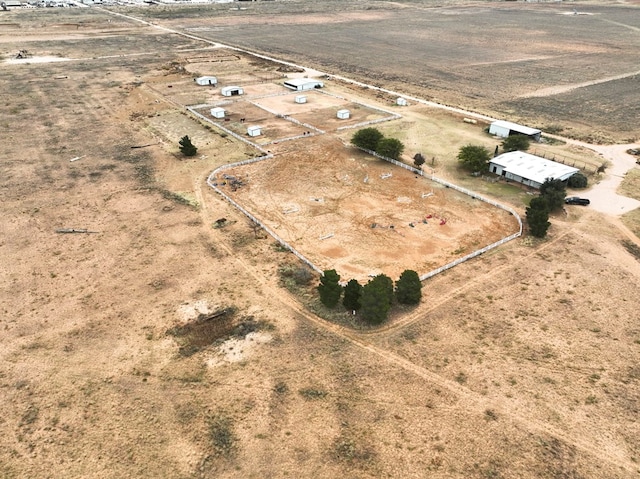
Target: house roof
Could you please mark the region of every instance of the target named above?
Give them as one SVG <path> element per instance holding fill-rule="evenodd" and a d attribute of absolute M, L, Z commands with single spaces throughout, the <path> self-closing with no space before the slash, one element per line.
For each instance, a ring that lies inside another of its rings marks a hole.
<path fill-rule="evenodd" d="M 542 184 L 547 178 L 565 180 L 580 170 L 575 168 L 527 153 L 518 151 L 504 153 L 492 159 L 491 163 L 501 166 L 504 170 L 514 175 Z"/>
<path fill-rule="evenodd" d="M 499 120 L 492 122 L 492 125 L 508 129 L 528 136 L 540 134 L 542 130 L 532 128 L 515 123 L 503 120 Z"/>
<path fill-rule="evenodd" d="M 323 86 L 323 82 L 315 79 L 305 78 L 291 78 L 293 79 L 289 79 L 284 82 L 285 84 L 298 87 L 298 86 L 302 86 L 310 83 L 317 84 Z"/>

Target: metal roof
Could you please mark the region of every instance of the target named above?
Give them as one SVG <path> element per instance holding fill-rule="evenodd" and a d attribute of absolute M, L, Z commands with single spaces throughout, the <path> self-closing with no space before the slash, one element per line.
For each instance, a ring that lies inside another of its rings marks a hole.
<path fill-rule="evenodd" d="M 504 128 L 521 133 L 528 136 L 540 134 L 542 130 L 532 128 L 507 121 L 503 120 L 497 120 L 491 123 L 493 125 Z"/>
<path fill-rule="evenodd" d="M 492 159 L 490 162 L 502 167 L 504 171 L 541 184 L 548 178 L 565 180 L 580 170 L 569 166 L 527 153 L 518 151 L 504 153 Z"/>
<path fill-rule="evenodd" d="M 324 86 L 323 82 L 319 80 L 308 78 L 293 78 L 285 81 L 284 83 L 292 86 L 296 86 L 296 87 L 305 85 L 310 83 L 322 86 Z"/>

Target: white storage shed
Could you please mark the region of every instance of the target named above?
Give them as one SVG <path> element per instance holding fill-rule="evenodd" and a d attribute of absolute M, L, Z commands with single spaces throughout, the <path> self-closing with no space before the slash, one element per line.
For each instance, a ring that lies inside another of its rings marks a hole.
<path fill-rule="evenodd" d="M 512 135 L 519 134 L 527 136 L 536 141 L 540 141 L 541 137 L 541 130 L 528 127 L 507 121 L 498 120 L 491 123 L 489 130 L 490 134 L 504 138 L 506 138 Z"/>
<path fill-rule="evenodd" d="M 303 95 L 297 95 L 295 98 L 295 103 L 302 104 L 307 103 L 307 96 Z"/>
<path fill-rule="evenodd" d="M 407 106 L 408 104 L 407 100 L 406 99 L 402 97 L 398 97 L 396 101 L 396 104 L 399 106 Z"/>
<path fill-rule="evenodd" d="M 224 118 L 225 116 L 225 112 L 224 108 L 219 107 L 215 107 L 210 110 L 211 115 L 215 118 Z"/>
<path fill-rule="evenodd" d="M 337 111 L 337 118 L 340 119 L 349 119 L 350 117 L 350 111 L 346 109 L 342 109 Z"/>
<path fill-rule="evenodd" d="M 324 87 L 324 83 L 318 80 L 307 78 L 295 78 L 284 81 L 284 85 L 286 87 L 298 91 L 302 91 L 311 90 Z"/>
<path fill-rule="evenodd" d="M 247 129 L 247 134 L 251 137 L 256 137 L 261 135 L 261 127 L 259 126 L 249 126 Z"/>
<path fill-rule="evenodd" d="M 220 93 L 224 96 L 235 96 L 244 94 L 244 89 L 238 86 L 228 86 L 226 87 L 221 88 Z"/>
<path fill-rule="evenodd" d="M 564 181 L 579 171 L 578 169 L 521 151 L 514 151 L 505 153 L 495 157 L 489 162 L 489 169 L 491 172 L 504 177 L 510 180 L 521 183 L 534 188 L 539 188 L 548 179 L 557 179 Z"/>
<path fill-rule="evenodd" d="M 213 86 L 217 85 L 217 78 L 213 76 L 203 76 L 201 77 L 195 78 L 194 80 L 198 85 L 205 86 Z"/>

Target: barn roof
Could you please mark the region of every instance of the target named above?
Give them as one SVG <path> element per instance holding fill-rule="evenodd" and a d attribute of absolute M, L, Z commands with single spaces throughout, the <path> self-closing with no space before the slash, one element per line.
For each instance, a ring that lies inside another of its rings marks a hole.
<path fill-rule="evenodd" d="M 524 135 L 531 136 L 536 135 L 541 133 L 541 130 L 532 128 L 515 123 L 503 120 L 497 120 L 491 123 L 493 125 L 511 130 L 520 133 Z"/>
<path fill-rule="evenodd" d="M 496 157 L 491 160 L 492 163 L 502 167 L 505 172 L 542 184 L 547 178 L 565 180 L 580 170 L 578 169 L 521 151 L 514 151 L 505 153 Z"/>
<path fill-rule="evenodd" d="M 316 84 L 322 86 L 323 86 L 323 82 L 319 80 L 308 78 L 294 78 L 284 81 L 285 85 L 289 85 L 294 86 L 296 87 L 305 85 L 310 83 L 315 85 Z"/>

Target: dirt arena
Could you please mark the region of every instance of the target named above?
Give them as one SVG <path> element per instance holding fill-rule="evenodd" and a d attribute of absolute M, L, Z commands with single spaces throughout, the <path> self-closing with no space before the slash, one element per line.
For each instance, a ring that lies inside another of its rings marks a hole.
<path fill-rule="evenodd" d="M 221 189 L 262 221 L 279 236 L 321 269 L 335 269 L 347 280 L 353 278 L 366 283 L 368 276 L 383 273 L 397 279 L 406 268 L 423 274 L 518 231 L 516 219 L 507 212 L 349 147 L 334 138 L 318 137 L 289 142 L 275 153 L 275 158 L 223 171 L 215 180 Z M 230 175 L 242 181 L 244 186 L 231 190 L 230 181 L 223 176 Z"/>

